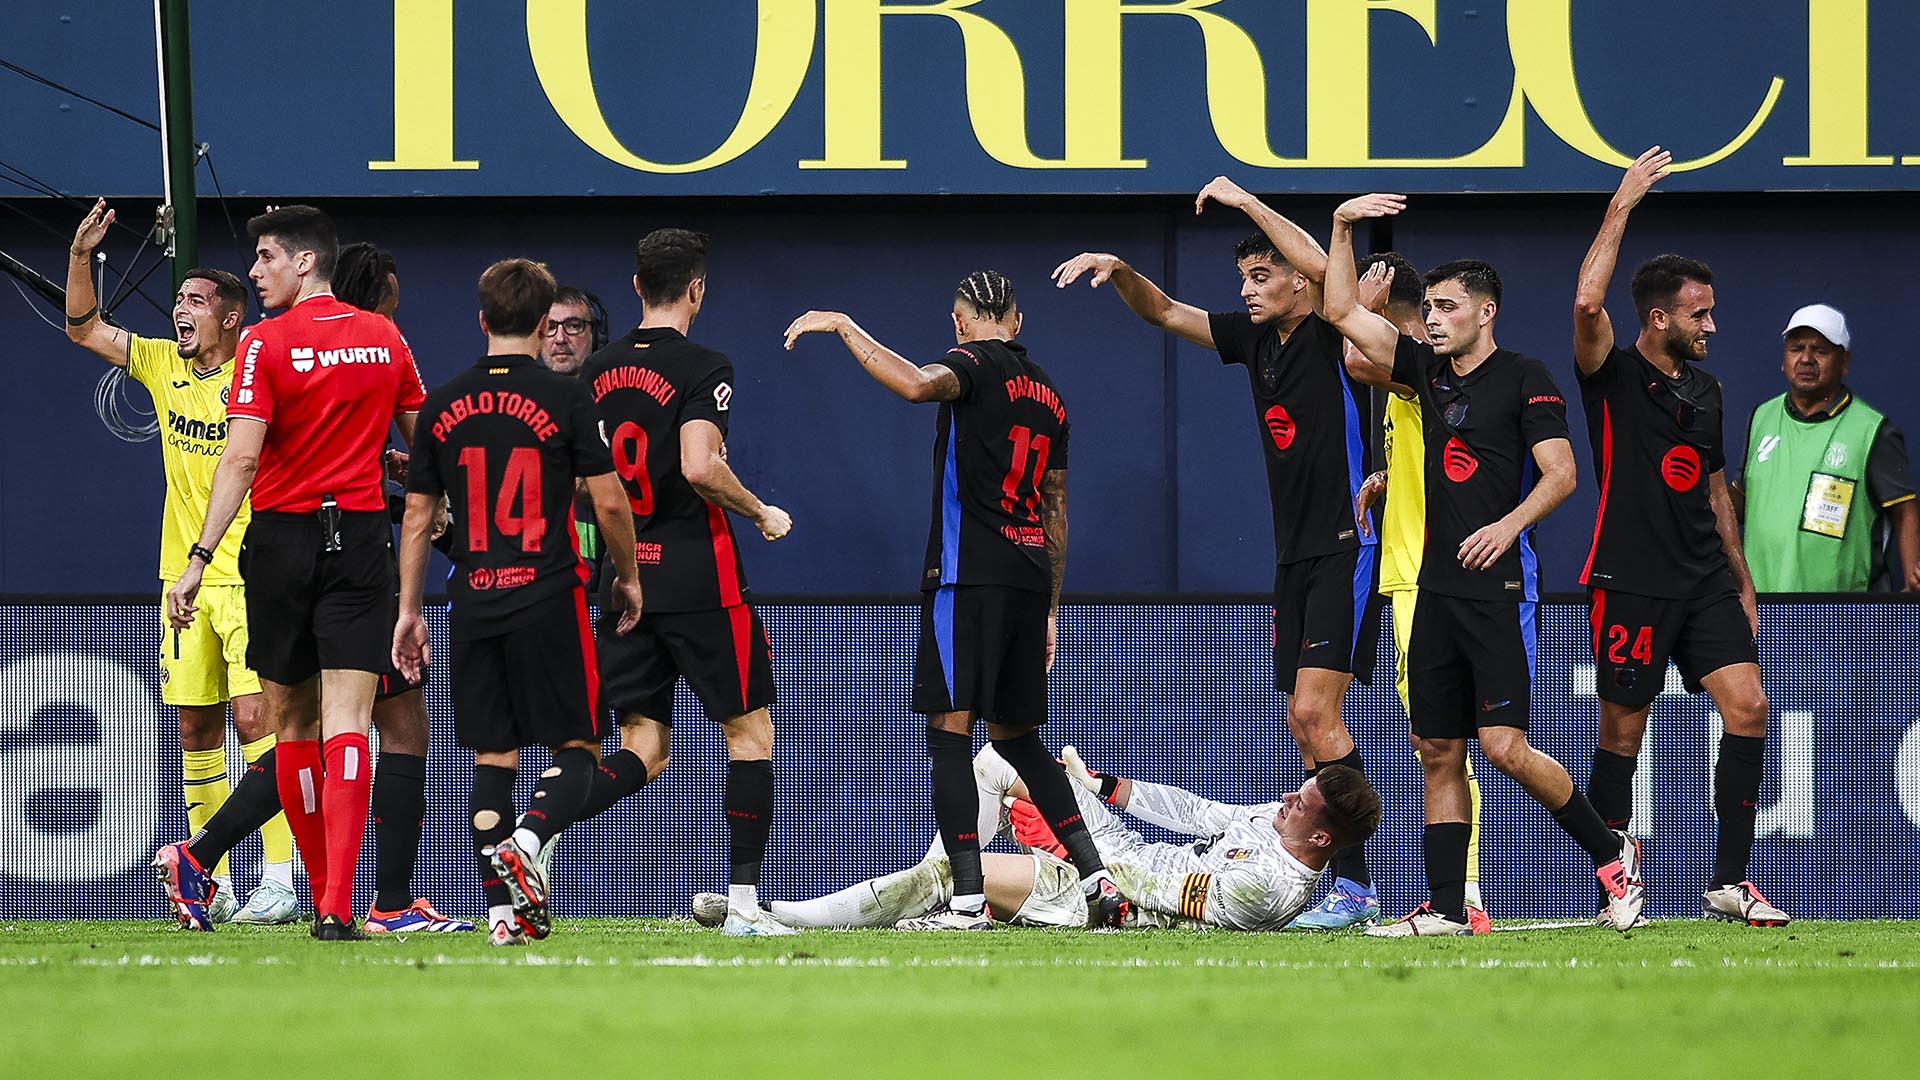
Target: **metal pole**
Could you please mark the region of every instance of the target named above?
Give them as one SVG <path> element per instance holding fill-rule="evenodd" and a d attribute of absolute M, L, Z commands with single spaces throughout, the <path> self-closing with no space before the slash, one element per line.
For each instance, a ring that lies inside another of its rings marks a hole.
<path fill-rule="evenodd" d="M 172 260 L 173 286 L 177 290 L 187 271 L 198 264 L 198 237 L 196 175 L 197 152 L 193 126 L 189 0 L 155 0 L 156 37 L 163 151 L 163 178 L 166 202 L 160 227 L 165 231 Z"/>

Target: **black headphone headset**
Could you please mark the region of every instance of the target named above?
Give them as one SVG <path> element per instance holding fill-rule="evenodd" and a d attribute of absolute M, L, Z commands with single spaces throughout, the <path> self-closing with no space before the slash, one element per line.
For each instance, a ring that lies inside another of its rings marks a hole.
<path fill-rule="evenodd" d="M 591 290 L 581 289 L 581 293 L 585 296 L 590 313 L 592 336 L 592 350 L 597 351 L 605 347 L 610 339 L 609 316 L 601 301 Z"/>

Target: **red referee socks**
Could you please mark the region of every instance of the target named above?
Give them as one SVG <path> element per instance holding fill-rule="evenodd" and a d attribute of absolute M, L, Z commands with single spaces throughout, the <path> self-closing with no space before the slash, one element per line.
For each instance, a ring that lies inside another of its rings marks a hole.
<path fill-rule="evenodd" d="M 369 814 L 373 771 L 367 734 L 344 733 L 329 737 L 325 743 L 325 773 L 322 791 L 325 857 L 328 870 L 324 890 L 315 897 L 317 915 L 335 915 L 346 921 L 352 920 L 352 903 L 355 872 Z"/>
<path fill-rule="evenodd" d="M 318 908 L 328 880 L 328 862 L 322 811 L 323 767 L 320 743 L 316 740 L 280 740 L 275 749 L 275 776 L 281 805 L 306 869 L 315 903 Z"/>

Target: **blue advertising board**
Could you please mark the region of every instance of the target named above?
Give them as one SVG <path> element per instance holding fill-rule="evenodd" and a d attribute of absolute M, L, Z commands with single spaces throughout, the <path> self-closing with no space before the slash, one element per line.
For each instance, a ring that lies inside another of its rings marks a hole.
<path fill-rule="evenodd" d="M 153 605 L 15 606 L 0 608 L 0 827 L 9 844 L 0 866 L 0 918 L 163 918 L 165 907 L 146 865 L 156 845 L 183 836 L 177 734 L 158 698 L 157 613 Z M 1920 917 L 1920 689 L 1920 604 L 1810 604 L 1763 607 L 1762 659 L 1774 708 L 1752 875 L 1773 899 L 1801 918 Z M 932 833 L 922 723 L 905 710 L 917 610 L 898 604 L 768 606 L 762 613 L 775 647 L 778 800 L 762 895 L 788 899 L 823 892 L 918 860 Z M 1181 785 L 1221 801 L 1264 802 L 1302 777 L 1271 682 L 1270 616 L 1256 605 L 1133 604 L 1068 606 L 1046 740 L 1077 745 L 1097 768 Z M 685 915 L 691 892 L 718 887 L 725 879 L 724 748 L 683 689 L 671 769 L 626 803 L 566 834 L 555 858 L 555 906 L 562 915 Z M 1711 867 L 1714 830 L 1708 796 L 1718 720 L 1706 698 L 1684 696 L 1674 681 L 1656 706 L 1636 790 L 1635 827 L 1646 839 L 1650 915 L 1693 916 Z M 1590 917 L 1595 905 L 1590 865 L 1528 796 L 1480 762 L 1484 790 L 1483 891 L 1496 918 Z M 1349 698 L 1348 720 L 1386 802 L 1386 822 L 1368 849 L 1389 912 L 1422 900 L 1419 779 L 1399 705 L 1385 679 Z M 475 915 L 481 906 L 464 817 L 472 758 L 453 746 L 445 673 L 436 671 L 426 693 L 433 721 L 428 820 L 416 885 L 447 911 Z M 1577 605 L 1546 605 L 1532 728 L 1534 742 L 1584 779 L 1598 721 L 1585 610 Z M 257 840 L 235 852 L 241 889 L 257 874 Z M 359 907 L 371 898 L 371 838 L 359 887 Z M 545 761 L 526 755 L 520 801 Z M 430 616 L 439 655 L 445 656 L 444 618 Z"/>
<path fill-rule="evenodd" d="M 1258 191 L 1610 191 L 1617 170 L 1654 142 L 1676 151 L 1675 190 L 1910 189 L 1920 185 L 1919 69 L 1905 55 L 1920 34 L 1920 6 L 1883 0 L 928 0 L 630 0 L 351 0 L 321 5 L 196 3 L 192 7 L 197 139 L 212 145 L 226 193 L 268 196 L 859 193 L 1192 192 L 1215 173 L 1234 173 Z M 144 117 L 155 117 L 153 18 L 144 2 L 10 6 L 0 17 L 13 62 Z M 25 168 L 67 192 L 155 193 L 160 187 L 156 136 L 40 85 L 9 79 L 0 138 Z"/>

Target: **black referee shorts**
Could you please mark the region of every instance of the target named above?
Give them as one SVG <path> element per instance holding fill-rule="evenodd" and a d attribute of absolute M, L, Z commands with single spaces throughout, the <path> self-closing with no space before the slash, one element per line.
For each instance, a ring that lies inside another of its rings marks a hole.
<path fill-rule="evenodd" d="M 1406 656 L 1412 730 L 1416 736 L 1433 739 L 1469 739 L 1485 727 L 1527 728 L 1537 640 L 1537 604 L 1532 602 L 1490 601 L 1454 597 L 1421 589 Z"/>
<path fill-rule="evenodd" d="M 1701 679 L 1722 668 L 1741 663 L 1758 664 L 1757 645 L 1737 592 L 1728 587 L 1689 599 L 1658 598 L 1590 587 L 1589 598 L 1598 697 L 1609 703 L 1635 709 L 1649 705 L 1664 687 L 1669 661 L 1678 669 L 1688 693 L 1701 693 Z"/>
<path fill-rule="evenodd" d="M 1274 662 L 1276 691 L 1293 694 L 1299 668 L 1317 668 L 1352 674 L 1363 684 L 1371 684 L 1379 636 L 1379 621 L 1383 600 L 1378 591 L 1378 547 L 1371 545 L 1277 566 L 1274 593 Z"/>
<path fill-rule="evenodd" d="M 578 587 L 540 603 L 515 629 L 499 635 L 451 640 L 450 687 L 458 745 L 479 752 L 500 753 L 528 746 L 557 747 L 573 741 L 599 741 L 599 674 L 592 626 L 584 590 Z"/>
<path fill-rule="evenodd" d="M 341 551 L 324 552 L 321 524 L 312 512 L 254 512 L 239 555 L 239 570 L 246 583 L 249 628 L 248 664 L 264 679 L 287 685 L 303 682 L 324 670 L 358 670 L 378 674 L 390 670 L 396 583 L 391 527 L 386 512 L 341 512 L 340 520 Z"/>
<path fill-rule="evenodd" d="M 683 677 L 710 720 L 721 723 L 772 705 L 777 700 L 772 675 L 770 641 L 764 627 L 749 604 L 698 611 L 650 613 L 644 609 L 639 625 L 627 636 L 614 633 L 619 613 L 609 609 L 602 610 L 599 628 L 602 684 L 606 702 L 618 715 L 636 714 L 672 726 L 675 682 Z"/>
<path fill-rule="evenodd" d="M 991 722 L 1014 727 L 1036 727 L 1047 722 L 1046 631 L 1049 597 L 1044 593 L 994 585 L 959 585 L 923 592 L 911 709 L 918 714 L 973 712 Z"/>

